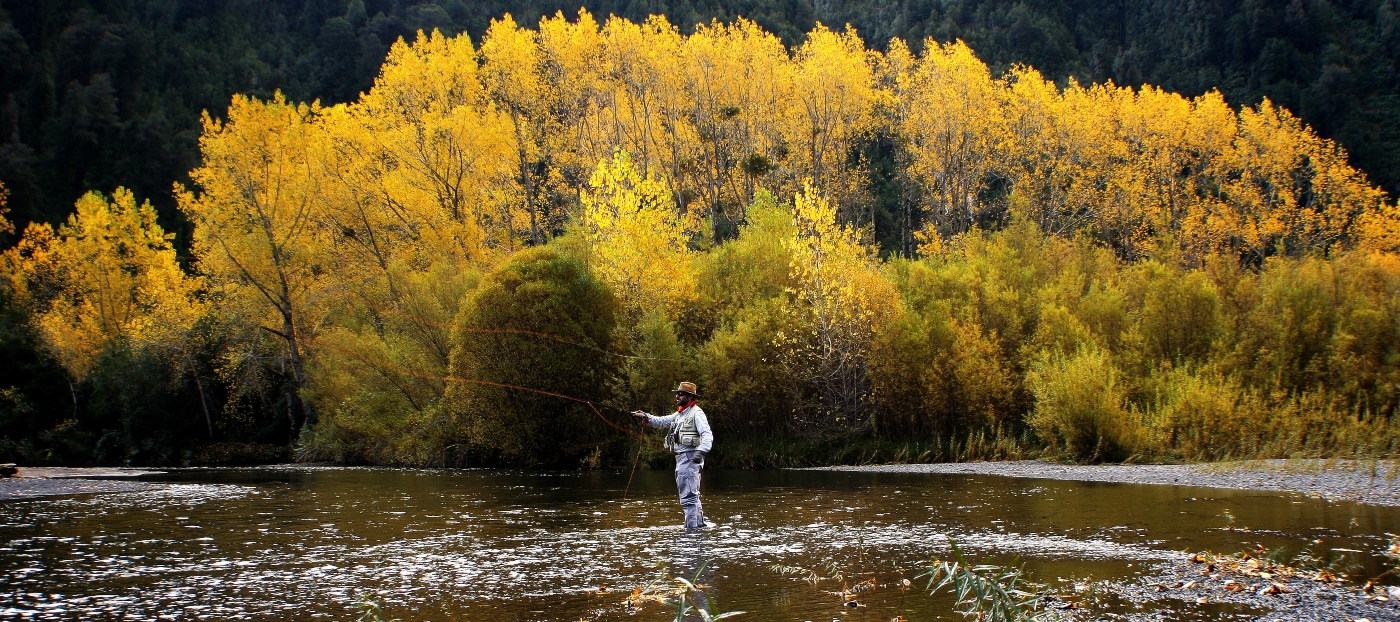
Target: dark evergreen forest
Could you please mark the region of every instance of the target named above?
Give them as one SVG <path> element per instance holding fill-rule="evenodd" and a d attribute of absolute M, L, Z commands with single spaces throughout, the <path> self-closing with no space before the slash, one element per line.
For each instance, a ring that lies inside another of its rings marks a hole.
<path fill-rule="evenodd" d="M 1396 0 L 1191 1 L 1161 0 L 1083 1 L 932 0 L 832 2 L 828 0 L 590 0 L 570 2 L 555 0 L 439 0 L 417 3 L 405 0 L 4 0 L 0 20 L 0 179 L 10 190 L 11 218 L 21 227 L 30 220 L 60 221 L 83 192 L 125 186 L 156 204 L 167 227 L 180 233 L 169 187 L 197 165 L 198 118 L 203 110 L 219 116 L 234 92 L 267 97 L 279 89 L 292 101 L 346 102 L 370 85 L 391 42 L 421 29 L 481 36 L 492 18 L 510 12 L 524 25 L 561 9 L 570 14 L 581 4 L 600 17 L 615 14 L 635 20 L 660 12 L 685 30 L 697 22 L 746 16 L 792 45 L 819 20 L 830 25 L 851 24 L 875 48 L 898 36 L 910 41 L 963 39 L 997 71 L 1023 62 L 1058 80 L 1155 85 L 1190 96 L 1219 88 L 1233 105 L 1252 105 L 1266 97 L 1300 115 L 1322 135 L 1338 140 L 1351 154 L 1352 162 L 1391 193 L 1400 192 L 1400 13 Z"/>

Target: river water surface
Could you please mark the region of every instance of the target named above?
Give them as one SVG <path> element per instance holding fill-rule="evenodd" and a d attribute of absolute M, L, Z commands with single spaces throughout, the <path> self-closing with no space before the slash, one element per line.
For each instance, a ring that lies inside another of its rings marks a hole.
<path fill-rule="evenodd" d="M 384 617 L 411 620 L 669 620 L 661 604 L 625 605 L 625 596 L 663 573 L 699 577 L 720 610 L 747 610 L 739 620 L 885 621 L 901 614 L 910 620 L 955 619 L 948 594 L 928 596 L 916 578 L 932 557 L 947 557 L 950 537 L 976 560 L 1021 561 L 1035 580 L 1051 584 L 1133 578 L 1189 551 L 1233 552 L 1254 546 L 1304 548 L 1363 566 L 1355 572 L 1376 574 L 1388 532 L 1400 534 L 1400 509 L 1331 502 L 1283 493 L 952 475 L 785 471 L 714 471 L 705 475 L 704 504 L 711 528 L 692 534 L 682 531 L 670 472 L 636 472 L 628 501 L 621 501 L 628 474 L 304 468 L 183 470 L 148 479 L 152 486 L 142 492 L 0 501 L 0 620 L 287 620 L 354 619 L 353 603 L 367 593 L 384 603 Z M 1168 601 L 1155 604 L 1172 616 L 1230 620 L 1253 612 Z M 874 587 L 850 597 L 837 579 L 811 583 L 773 566 L 803 567 Z"/>

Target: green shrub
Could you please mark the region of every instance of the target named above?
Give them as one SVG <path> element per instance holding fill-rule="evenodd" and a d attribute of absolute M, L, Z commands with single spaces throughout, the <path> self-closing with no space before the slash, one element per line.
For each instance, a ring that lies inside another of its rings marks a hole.
<path fill-rule="evenodd" d="M 1374 457 L 1392 455 L 1400 444 L 1400 433 L 1386 417 L 1371 416 L 1347 405 L 1346 400 L 1326 391 L 1292 393 L 1247 386 L 1236 377 L 1222 376 L 1216 369 L 1165 369 L 1148 380 L 1154 396 L 1147 419 L 1159 454 L 1193 460 L 1224 460 L 1250 458 Z"/>
<path fill-rule="evenodd" d="M 1093 345 L 1082 345 L 1072 356 L 1057 351 L 1042 354 L 1026 377 L 1026 381 L 1037 402 L 1028 422 L 1049 442 L 1051 451 L 1062 450 L 1075 460 L 1091 462 L 1121 460 L 1131 457 L 1141 443 L 1143 430 L 1138 416 L 1126 407 L 1123 390 L 1118 380 L 1119 373 L 1107 353 Z"/>
<path fill-rule="evenodd" d="M 771 337 L 773 321 L 771 306 L 759 303 L 752 306 L 731 323 L 718 330 L 698 351 L 697 366 L 702 398 L 717 435 L 731 436 L 735 434 L 760 435 L 784 430 L 788 411 L 786 380 L 779 365 L 777 348 Z"/>
<path fill-rule="evenodd" d="M 956 432 L 962 423 L 954 416 L 951 401 L 951 392 L 955 387 L 949 368 L 953 337 L 949 319 L 945 316 L 928 316 L 907 312 L 876 337 L 871 360 L 871 376 L 875 399 L 881 407 L 876 420 L 875 430 L 884 437 L 908 438 L 931 434 Z"/>
<path fill-rule="evenodd" d="M 605 400 L 611 344 L 618 303 L 607 289 L 589 275 L 581 262 L 561 256 L 552 249 L 542 247 L 518 252 L 508 263 L 487 277 L 464 304 L 454 330 L 451 372 L 447 395 L 449 413 L 463 430 L 482 461 L 572 467 L 602 442 L 624 439 L 600 421 L 587 405 L 556 396 L 499 386 L 504 384 L 596 401 Z M 489 331 L 530 331 L 547 335 Z"/>
<path fill-rule="evenodd" d="M 1215 285 L 1204 272 L 1187 271 L 1162 265 L 1154 260 L 1147 260 L 1129 268 L 1135 277 L 1135 285 L 1140 288 L 1139 333 L 1142 337 L 1143 354 L 1146 360 L 1171 362 L 1202 360 L 1210 356 L 1213 346 L 1222 333 L 1219 298 Z"/>
<path fill-rule="evenodd" d="M 655 413 L 664 413 L 673 409 L 674 403 L 671 391 L 679 380 L 693 377 L 687 355 L 677 335 L 676 324 L 658 310 L 651 310 L 644 315 L 638 324 L 617 324 L 612 342 L 635 359 L 616 357 L 610 362 L 612 368 L 610 392 L 618 403 Z"/>

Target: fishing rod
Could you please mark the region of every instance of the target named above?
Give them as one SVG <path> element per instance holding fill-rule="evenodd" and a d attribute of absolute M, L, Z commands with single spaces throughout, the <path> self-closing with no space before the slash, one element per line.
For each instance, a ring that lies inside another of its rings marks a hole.
<path fill-rule="evenodd" d="M 454 381 L 485 385 L 542 394 L 585 404 L 601 419 L 610 426 L 639 439 L 637 453 L 634 459 L 619 507 L 619 518 L 625 522 L 625 505 L 642 452 L 644 444 L 649 442 L 655 446 L 655 441 L 649 438 L 643 433 L 631 431 L 620 426 L 603 416 L 597 408 L 598 404 L 592 401 L 559 393 L 504 383 L 483 380 L 445 377 L 436 377 L 445 381 Z M 607 404 L 600 405 L 630 413 L 631 411 Z M 635 527 L 625 523 L 624 527 Z"/>
<path fill-rule="evenodd" d="M 546 395 L 587 405 L 597 417 L 612 427 L 627 434 L 641 438 L 646 438 L 644 434 L 637 433 L 618 425 L 606 417 L 598 410 L 598 406 L 632 415 L 633 410 L 604 402 L 597 402 L 587 399 L 550 391 L 506 383 L 433 374 L 418 371 L 396 364 L 383 361 L 371 361 L 360 355 L 347 349 L 329 344 L 318 344 L 319 346 L 338 351 L 372 366 L 393 368 L 404 374 L 419 378 L 438 381 L 485 385 Z"/>
<path fill-rule="evenodd" d="M 597 417 L 612 427 L 627 434 L 648 440 L 644 434 L 631 431 L 615 423 L 603 415 L 596 407 L 600 406 L 629 413 L 633 412 L 620 407 L 554 392 L 511 384 L 484 380 L 463 378 L 422 373 L 402 368 L 403 373 L 417 377 L 448 382 L 457 382 L 490 386 L 541 394 L 584 404 L 588 406 Z"/>

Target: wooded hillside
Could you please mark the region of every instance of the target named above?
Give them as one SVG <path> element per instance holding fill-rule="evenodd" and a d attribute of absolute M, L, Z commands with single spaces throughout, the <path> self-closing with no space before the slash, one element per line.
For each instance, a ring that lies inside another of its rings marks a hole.
<path fill-rule="evenodd" d="M 1391 0 L 1242 2 L 1223 1 L 1026 2 L 961 0 L 910 0 L 902 2 L 810 2 L 806 0 L 623 1 L 545 1 L 235 0 L 228 2 L 61 0 L 42 2 L 6 0 L 0 8 L 0 179 L 11 191 L 12 218 L 22 225 L 31 220 L 61 222 L 81 193 L 124 186 L 153 202 L 167 228 L 187 234 L 169 189 L 198 164 L 199 115 L 204 109 L 220 117 L 235 92 L 266 98 L 279 89 L 292 101 L 346 102 L 369 87 L 391 43 L 420 29 L 482 36 L 492 19 L 509 12 L 523 25 L 561 10 L 571 17 L 581 5 L 602 18 L 612 13 L 637 21 L 661 13 L 688 34 L 696 23 L 745 16 L 790 45 L 800 43 L 817 19 L 836 29 L 850 22 L 869 45 L 882 50 L 890 37 L 901 37 L 917 51 L 928 36 L 943 43 L 962 38 L 998 74 L 1020 62 L 1061 83 L 1072 76 L 1082 83 L 1149 84 L 1190 97 L 1218 88 L 1232 106 L 1253 106 L 1266 96 L 1348 150 L 1353 164 L 1394 195 L 1400 190 L 1400 11 Z"/>
<path fill-rule="evenodd" d="M 0 387 L 0 455 L 25 461 L 167 464 L 299 453 L 306 459 L 425 465 L 500 464 L 597 467 L 634 454 L 617 421 L 594 408 L 665 407 L 666 391 L 680 376 L 699 381 L 723 444 L 719 464 L 770 465 L 844 460 L 853 447 L 885 448 L 919 460 L 1044 454 L 1089 461 L 1131 458 L 1394 454 L 1400 431 L 1392 422 L 1400 403 L 1400 206 L 1349 162 L 1348 152 L 1269 99 L 1237 107 L 1216 91 L 1190 97 L 1163 89 L 1052 80 L 1027 64 L 996 70 L 966 44 L 888 40 L 876 51 L 854 31 L 815 26 L 791 43 L 745 18 L 682 29 L 658 14 L 639 21 L 580 12 L 526 23 L 494 18 L 480 37 L 432 30 L 391 44 L 371 84 L 343 103 L 298 100 L 282 91 L 236 95 L 198 120 L 197 156 L 164 200 L 120 185 L 81 194 L 63 222 L 23 221 L 23 188 L 14 191 L 20 241 L 2 254 L 6 387 Z M 64 118 L 85 123 L 124 100 L 80 87 Z M 93 161 L 147 165 L 140 151 L 92 134 Z M 270 74 L 316 83 L 315 72 L 284 64 Z M 113 123 L 113 137 L 138 125 Z"/>

